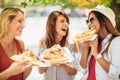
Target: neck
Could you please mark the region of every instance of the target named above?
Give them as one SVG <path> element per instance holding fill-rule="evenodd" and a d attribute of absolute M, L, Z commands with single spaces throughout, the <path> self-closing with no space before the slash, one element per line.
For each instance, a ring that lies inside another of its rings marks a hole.
<path fill-rule="evenodd" d="M 107 38 L 105 37 L 109 34 L 108 33 L 105 28 L 104 30 L 103 28 L 103 31 L 102 29 L 98 35 L 100 36 L 100 40 L 101 39 Z"/>
<path fill-rule="evenodd" d="M 60 43 L 63 37 L 61 36 L 57 36 L 55 40 L 57 44 L 61 44 Z"/>
<path fill-rule="evenodd" d="M 15 44 L 14 43 L 14 38 L 7 37 L 3 37 L 5 38 L 0 39 L 1 44 L 8 46 Z"/>

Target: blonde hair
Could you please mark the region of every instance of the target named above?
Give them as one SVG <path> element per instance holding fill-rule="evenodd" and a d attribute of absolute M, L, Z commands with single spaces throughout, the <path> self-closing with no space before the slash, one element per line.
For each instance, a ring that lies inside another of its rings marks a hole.
<path fill-rule="evenodd" d="M 9 8 L 6 8 L 1 12 L 0 17 L 0 38 L 3 38 L 6 34 L 8 24 L 15 18 L 18 13 L 19 12 L 23 13 L 24 15 L 24 13 L 21 9 L 17 8 L 11 8 L 13 7 Z"/>

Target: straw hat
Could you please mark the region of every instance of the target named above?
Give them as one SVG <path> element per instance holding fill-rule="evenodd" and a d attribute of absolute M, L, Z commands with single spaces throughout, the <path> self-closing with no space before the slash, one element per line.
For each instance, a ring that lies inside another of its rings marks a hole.
<path fill-rule="evenodd" d="M 107 17 L 115 28 L 116 25 L 115 16 L 115 13 L 112 11 L 113 10 L 107 7 L 102 6 L 104 5 L 98 5 L 96 8 L 90 9 L 87 10 L 87 14 L 88 14 L 92 11 L 97 11 L 101 13 Z"/>

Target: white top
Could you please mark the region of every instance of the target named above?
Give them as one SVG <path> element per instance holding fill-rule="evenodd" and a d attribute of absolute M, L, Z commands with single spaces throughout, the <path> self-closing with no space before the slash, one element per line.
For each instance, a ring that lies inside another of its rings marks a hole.
<path fill-rule="evenodd" d="M 54 66 L 51 66 L 47 68 L 46 72 L 44 72 L 44 80 L 73 80 L 74 78 L 74 76 L 67 73 L 64 69 Z M 72 44 L 68 46 L 68 50 L 69 49 L 71 53 L 74 58 L 74 60 L 73 61 L 68 63 L 69 64 L 73 65 L 77 70 L 78 68 L 78 64 L 79 66 L 78 61 L 79 60 L 75 57 L 78 57 L 76 52 L 75 54 L 72 50 L 73 45 Z M 42 53 L 45 49 L 45 47 L 41 48 L 39 51 L 40 55 L 42 55 Z"/>
<path fill-rule="evenodd" d="M 113 39 L 109 47 L 108 51 L 108 55 L 107 57 L 105 53 L 103 56 L 103 58 L 107 60 L 110 64 L 110 68 L 108 73 L 107 74 L 96 60 L 96 62 L 95 66 L 96 72 L 96 80 L 120 80 L 119 78 L 120 72 L 120 37 L 117 37 Z M 112 34 L 108 34 L 106 38 L 103 40 L 102 45 L 102 49 L 100 53 L 98 54 L 101 54 L 106 48 L 108 44 L 110 37 L 111 39 Z M 83 76 L 81 80 L 87 80 L 88 72 L 89 71 L 87 67 L 87 69 L 83 69 L 80 65 L 79 68 L 81 73 L 82 72 L 84 76 Z"/>

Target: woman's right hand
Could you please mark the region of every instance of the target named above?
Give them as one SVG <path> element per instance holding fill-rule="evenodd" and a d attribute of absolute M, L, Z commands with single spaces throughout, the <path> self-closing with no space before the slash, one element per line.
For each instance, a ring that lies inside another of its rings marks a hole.
<path fill-rule="evenodd" d="M 27 63 L 30 61 L 26 60 L 28 61 L 18 62 L 13 62 L 7 69 L 0 73 L 0 80 L 6 80 L 10 77 L 21 73 L 25 71 L 25 70 L 30 68 L 31 66 L 32 65 Z"/>
<path fill-rule="evenodd" d="M 28 61 L 19 62 L 15 62 L 11 64 L 11 66 L 7 69 L 8 73 L 10 73 L 11 76 L 19 74 L 23 72 L 27 69 L 31 67 L 31 64 L 28 64 L 29 61 L 27 60 Z"/>
<path fill-rule="evenodd" d="M 80 43 L 79 41 L 79 43 L 82 49 L 82 51 L 86 51 L 85 52 L 87 51 L 88 52 L 90 48 L 90 46 L 89 41 L 87 41 Z"/>

